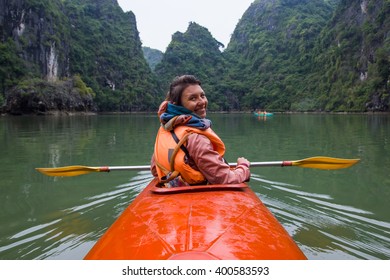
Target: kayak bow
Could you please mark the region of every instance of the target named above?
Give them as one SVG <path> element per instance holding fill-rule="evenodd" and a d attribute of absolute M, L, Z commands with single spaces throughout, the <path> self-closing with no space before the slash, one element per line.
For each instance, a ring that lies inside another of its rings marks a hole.
<path fill-rule="evenodd" d="M 229 259 L 306 259 L 304 254 L 282 226 L 246 183 L 230 185 L 210 185 L 169 188 L 157 188 L 157 180 L 153 179 L 149 184 L 135 199 L 98 241 L 84 259 L 119 259 L 148 260 L 185 259 L 189 260 L 198 259 L 208 260 Z"/>

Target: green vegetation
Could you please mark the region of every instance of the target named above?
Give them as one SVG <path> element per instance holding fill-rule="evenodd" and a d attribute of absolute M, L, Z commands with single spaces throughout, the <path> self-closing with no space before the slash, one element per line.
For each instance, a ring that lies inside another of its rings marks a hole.
<path fill-rule="evenodd" d="M 270 96 L 261 106 L 271 109 L 302 111 L 364 111 L 368 110 L 383 111 L 389 110 L 389 98 L 388 93 L 390 46 L 387 32 L 390 28 L 389 17 L 389 1 L 367 1 L 367 8 L 362 10 L 361 1 L 339 1 L 338 6 L 322 1 L 279 1 L 285 8 L 280 13 L 275 14 L 275 7 L 262 15 L 260 22 L 268 22 L 264 19 L 277 17 L 274 21 L 278 23 L 270 33 L 265 30 L 252 31 L 249 36 L 257 37 L 258 45 L 262 44 L 261 51 L 264 57 L 256 56 L 263 66 L 268 60 L 272 69 L 263 67 L 257 76 L 258 83 L 252 86 L 252 95 L 258 98 Z M 254 105 L 258 102 L 253 98 L 249 98 Z M 249 21 L 244 27 L 250 26 Z M 258 6 L 261 2 L 267 1 L 257 1 Z"/>
<path fill-rule="evenodd" d="M 0 42 L 0 88 L 1 92 L 0 97 L 0 105 L 4 103 L 6 96 L 6 92 L 11 88 L 16 85 L 21 78 L 25 75 L 26 71 L 24 65 L 24 61 L 19 57 L 15 51 L 16 45 L 14 41 L 9 38 L 3 43 Z"/>
<path fill-rule="evenodd" d="M 81 76 L 87 85 L 91 87 L 96 94 L 96 101 L 101 111 L 135 111 L 150 110 L 158 105 L 155 100 L 157 89 L 154 77 L 144 58 L 133 12 L 123 13 L 119 6 L 113 1 L 75 0 L 69 0 L 65 2 L 65 7 L 72 26 L 71 32 L 70 71 Z"/>
<path fill-rule="evenodd" d="M 225 50 L 206 28 L 191 21 L 186 32 L 175 32 L 165 53 L 141 46 L 135 15 L 131 12 L 124 13 L 114 0 L 26 0 L 21 8 L 15 1 L 9 1 L 15 10 L 11 12 L 1 11 L 0 36 L 0 104 L 6 104 L 9 97 L 31 81 L 41 80 L 40 87 L 34 87 L 46 94 L 51 94 L 44 86 L 62 90 L 47 82 L 51 70 L 47 65 L 56 66 L 57 79 L 66 80 L 72 76 L 74 89 L 80 94 L 93 98 L 94 105 L 82 107 L 97 108 L 101 111 L 155 111 L 164 97 L 170 81 L 177 75 L 194 74 L 200 79 L 209 99 L 209 109 L 217 111 L 253 110 L 259 108 L 276 111 L 390 111 L 390 105 L 390 0 L 272 0 L 255 0 L 244 14 L 234 30 L 230 43 Z M 57 59 L 55 65 L 49 59 L 50 54 Z M 30 13 L 22 14 L 26 9 Z M 18 20 L 12 20 L 15 14 Z"/>
<path fill-rule="evenodd" d="M 93 97 L 95 97 L 95 94 L 91 88 L 86 85 L 84 81 L 83 81 L 79 75 L 75 75 L 73 78 L 74 82 L 74 87 L 77 88 L 80 94 L 80 95 L 84 96 L 86 95 L 90 95 Z"/>
<path fill-rule="evenodd" d="M 173 39 L 156 71 L 165 83 L 174 75 L 192 73 L 198 76 L 208 86 L 206 90 L 211 101 L 211 108 L 215 110 L 253 110 L 257 108 L 281 111 L 388 111 L 390 103 L 389 92 L 390 73 L 389 5 L 390 1 L 378 1 L 368 0 L 363 3 L 357 0 L 352 1 L 296 0 L 257 0 L 247 10 L 236 27 L 228 47 L 222 54 L 211 35 L 201 31 L 201 27 L 192 23 L 184 34 L 178 33 L 174 35 Z M 209 57 L 202 56 L 205 52 Z"/>
<path fill-rule="evenodd" d="M 316 65 L 323 67 L 316 70 L 316 76 L 313 80 L 318 86 L 317 99 L 321 108 L 328 111 L 363 111 L 367 110 L 378 111 L 388 111 L 390 103 L 389 93 L 390 71 L 390 40 L 388 32 L 390 28 L 390 1 L 386 0 L 381 1 L 368 1 L 366 6 L 358 1 L 341 1 L 334 16 L 318 37 L 318 41 L 313 52 Z M 358 15 L 352 16 L 354 11 L 360 11 Z"/>
<path fill-rule="evenodd" d="M 154 49 L 147 47 L 142 47 L 143 53 L 145 58 L 153 72 L 155 69 L 156 65 L 160 63 L 163 57 L 164 53 L 159 50 Z"/>
<path fill-rule="evenodd" d="M 175 76 L 186 74 L 191 74 L 196 76 L 202 81 L 202 85 L 205 91 L 209 93 L 210 109 L 214 109 L 218 110 L 222 107 L 218 105 L 224 97 L 218 95 L 218 88 L 223 77 L 223 72 L 226 65 L 219 48 L 223 45 L 215 40 L 207 29 L 193 22 L 192 22 L 185 33 L 176 32 L 172 37 L 172 40 L 165 53 L 161 62 L 156 66 L 155 71 L 160 80 L 162 88 L 168 89 L 170 83 Z"/>

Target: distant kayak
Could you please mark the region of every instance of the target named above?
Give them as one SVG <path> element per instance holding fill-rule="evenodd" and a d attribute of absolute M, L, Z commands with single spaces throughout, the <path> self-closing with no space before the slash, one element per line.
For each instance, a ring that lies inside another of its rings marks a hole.
<path fill-rule="evenodd" d="M 128 207 L 95 245 L 84 259 L 98 259 L 109 260 L 113 259 L 154 260 L 180 259 L 185 260 L 204 259 L 202 260 L 235 259 L 258 260 L 264 259 L 269 260 L 306 259 L 304 254 L 287 232 L 247 184 L 189 186 L 174 188 L 157 188 L 157 180 L 153 179 L 150 183 Z"/>
<path fill-rule="evenodd" d="M 254 115 L 257 116 L 263 117 L 266 116 L 273 116 L 273 113 L 260 113 L 254 112 Z"/>

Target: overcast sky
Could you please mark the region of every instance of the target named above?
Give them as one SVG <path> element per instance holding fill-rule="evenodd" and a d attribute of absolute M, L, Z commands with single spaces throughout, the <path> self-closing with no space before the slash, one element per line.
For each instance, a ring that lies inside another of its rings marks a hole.
<path fill-rule="evenodd" d="M 137 22 L 137 26 L 143 46 L 154 48 L 165 52 L 166 48 L 171 40 L 171 36 L 177 31 L 186 32 L 189 22 L 193 21 L 208 29 L 216 40 L 224 44 L 226 47 L 234 30 L 236 25 L 243 14 L 254 0 L 117 0 L 124 12 L 131 10 L 135 14 Z"/>

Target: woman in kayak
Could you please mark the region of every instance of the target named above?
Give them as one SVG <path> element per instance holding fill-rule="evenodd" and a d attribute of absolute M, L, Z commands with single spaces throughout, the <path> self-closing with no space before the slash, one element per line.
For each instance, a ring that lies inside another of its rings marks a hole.
<path fill-rule="evenodd" d="M 160 119 L 161 125 L 156 138 L 154 154 L 151 161 L 151 170 L 153 175 L 159 178 L 160 184 L 169 187 L 174 187 L 186 185 L 213 184 L 229 184 L 240 183 L 249 180 L 250 176 L 250 162 L 246 159 L 242 157 L 238 158 L 236 167 L 232 168 L 226 163 L 223 157 L 225 152 L 225 146 L 221 139 L 215 133 L 211 128 L 211 121 L 206 118 L 206 110 L 208 101 L 204 92 L 201 86 L 201 82 L 191 75 L 184 75 L 175 78 L 171 84 L 166 99 L 160 106 L 158 114 Z"/>

